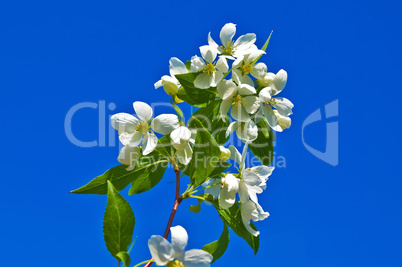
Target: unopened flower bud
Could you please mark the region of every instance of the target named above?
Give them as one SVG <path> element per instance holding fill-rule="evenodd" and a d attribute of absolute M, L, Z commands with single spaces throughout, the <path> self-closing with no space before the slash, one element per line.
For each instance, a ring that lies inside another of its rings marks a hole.
<path fill-rule="evenodd" d="M 231 154 L 230 150 L 222 146 L 219 146 L 221 153 L 220 158 L 222 161 L 226 161 L 230 158 Z"/>

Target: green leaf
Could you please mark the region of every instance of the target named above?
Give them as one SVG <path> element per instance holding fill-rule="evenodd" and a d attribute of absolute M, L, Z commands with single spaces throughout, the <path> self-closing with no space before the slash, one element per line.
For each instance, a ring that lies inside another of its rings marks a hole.
<path fill-rule="evenodd" d="M 118 192 L 111 182 L 107 180 L 108 192 L 107 191 L 108 198 L 106 208 L 103 220 L 103 230 L 105 243 L 107 248 L 114 258 L 120 261 L 121 259 L 117 255 L 119 252 L 126 251 L 129 246 L 131 242 L 134 229 L 135 221 L 134 214 L 129 204 Z"/>
<path fill-rule="evenodd" d="M 196 118 L 193 118 L 192 129 L 196 129 L 197 133 L 196 132 L 195 144 L 193 147 L 193 155 L 192 159 L 187 167 L 182 166 L 184 165 L 179 165 L 180 170 L 189 176 L 192 182 L 196 186 L 198 186 L 207 180 L 209 176 L 215 168 L 219 161 L 220 153 L 221 153 L 218 145 L 212 135 L 205 129 L 200 121 Z"/>
<path fill-rule="evenodd" d="M 197 73 L 190 73 L 175 75 L 175 76 L 179 81 L 182 87 L 178 92 L 178 97 L 186 102 L 191 105 L 205 104 L 211 101 L 216 99 L 217 91 L 216 87 L 212 87 L 208 89 L 199 89 L 194 86 L 194 81 L 198 75 L 203 72 L 199 72 Z"/>
<path fill-rule="evenodd" d="M 257 159 L 264 165 L 268 166 L 272 163 L 274 154 L 273 142 L 274 140 L 274 134 L 270 128 L 267 128 L 265 124 L 262 120 L 257 124 L 258 128 L 258 138 L 248 145 L 250 150 Z"/>
<path fill-rule="evenodd" d="M 147 191 L 155 186 L 161 180 L 168 165 L 168 161 L 164 160 L 158 160 L 152 163 L 151 163 L 145 168 L 138 172 L 135 178 L 132 183 L 132 185 L 129 191 L 129 195 L 138 194 Z"/>
<path fill-rule="evenodd" d="M 242 221 L 240 210 L 240 206 L 234 205 L 228 209 L 222 209 L 220 208 L 217 200 L 215 200 L 213 204 L 216 209 L 220 215 L 220 217 L 237 235 L 245 240 L 253 250 L 256 255 L 259 248 L 259 237 L 255 237 L 250 233 L 248 231 L 245 227 Z M 251 227 L 255 229 L 255 226 L 251 222 Z"/>
<path fill-rule="evenodd" d="M 128 171 L 126 170 L 128 166 L 124 165 L 120 165 L 112 168 L 107 171 L 103 174 L 95 178 L 87 184 L 75 190 L 71 191 L 71 193 L 82 194 L 107 194 L 108 187 L 107 186 L 107 181 L 111 181 L 116 189 L 119 191 L 121 191 L 138 177 L 140 177 L 145 173 L 149 173 L 149 169 L 151 170 L 155 168 L 155 165 L 163 163 L 166 167 L 169 161 L 164 157 L 160 155 L 158 151 L 154 151 L 148 155 L 140 158 L 136 165 L 135 169 Z M 160 139 L 160 142 L 167 142 L 169 143 L 161 147 L 158 142 L 157 148 L 161 151 L 169 155 L 171 154 L 170 149 L 171 149 L 170 142 L 171 141 L 164 137 Z"/>
<path fill-rule="evenodd" d="M 198 109 L 192 116 L 189 121 L 189 127 L 192 127 L 192 122 L 193 118 L 197 118 L 202 124 L 214 137 L 218 144 L 222 145 L 230 138 L 225 136 L 227 129 L 230 123 L 230 119 L 228 117 L 225 122 L 222 119 L 220 113 L 220 107 L 222 100 L 218 99 L 211 102 L 205 107 Z"/>
<path fill-rule="evenodd" d="M 211 178 L 219 175 L 231 166 L 231 164 L 227 162 L 225 162 L 220 160 L 213 171 L 211 173 L 209 176 L 210 178 L 211 176 Z"/>
<path fill-rule="evenodd" d="M 129 266 L 131 261 L 130 257 L 128 253 L 124 251 L 120 251 L 122 252 L 117 253 L 117 255 L 116 255 L 118 259 L 120 259 L 123 263 L 123 267 L 127 267 Z"/>
<path fill-rule="evenodd" d="M 213 260 L 211 263 L 215 262 L 218 259 L 224 254 L 228 246 L 229 242 L 229 233 L 227 225 L 224 222 L 224 228 L 222 233 L 218 240 L 204 246 L 202 249 L 203 250 L 209 253 L 213 256 Z"/>

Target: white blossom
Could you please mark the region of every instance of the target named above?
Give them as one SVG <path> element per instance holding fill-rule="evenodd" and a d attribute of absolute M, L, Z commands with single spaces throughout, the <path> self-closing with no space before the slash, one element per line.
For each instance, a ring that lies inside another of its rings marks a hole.
<path fill-rule="evenodd" d="M 272 80 L 272 75 L 270 75 L 269 80 L 265 78 L 264 83 L 269 83 L 270 86 L 262 89 L 259 94 L 259 106 L 258 111 L 256 115 L 256 120 L 259 121 L 264 115 L 268 122 L 268 123 L 273 130 L 280 132 L 287 128 L 289 128 L 291 124 L 291 121 L 289 117 L 292 113 L 293 103 L 287 99 L 282 97 L 278 97 L 274 98 L 272 97 L 281 92 L 286 84 L 287 76 L 286 72 L 284 70 L 280 70 L 276 76 Z M 274 107 L 276 111 L 272 109 Z"/>
<path fill-rule="evenodd" d="M 250 200 L 240 204 L 240 207 L 242 219 L 243 223 L 246 228 L 252 235 L 257 236 L 261 233 L 260 232 L 253 229 L 250 224 L 250 220 L 257 221 L 261 221 L 265 219 L 269 216 L 269 213 L 264 211 L 260 205 Z"/>
<path fill-rule="evenodd" d="M 261 55 L 265 54 L 265 52 L 261 50 L 256 49 L 251 52 L 240 57 L 236 59 L 233 63 L 232 67 L 233 71 L 232 72 L 238 76 L 240 81 L 249 85 L 253 86 L 254 82 L 249 75 L 250 75 L 257 79 L 262 79 L 267 72 L 267 66 L 263 63 L 255 63 Z"/>
<path fill-rule="evenodd" d="M 194 86 L 201 89 L 206 89 L 217 86 L 224 76 L 224 73 L 228 72 L 229 67 L 226 59 L 222 57 L 215 61 L 218 53 L 217 49 L 207 45 L 200 47 L 202 58 L 197 56 L 193 56 L 191 60 L 191 68 L 190 66 L 192 72 L 203 72 L 198 75 L 194 81 Z"/>
<path fill-rule="evenodd" d="M 191 161 L 193 153 L 191 146 L 191 145 L 195 143 L 195 138 L 194 140 L 195 133 L 190 131 L 187 127 L 183 126 L 178 127 L 178 128 L 171 132 L 170 137 L 172 146 L 177 150 L 177 154 L 176 154 L 178 161 L 182 164 L 186 165 Z"/>
<path fill-rule="evenodd" d="M 235 120 L 245 122 L 249 120 L 250 114 L 254 114 L 258 109 L 259 106 L 258 97 L 254 95 L 256 92 L 255 88 L 252 86 L 238 82 L 237 84 L 231 80 L 224 80 L 218 85 L 217 90 L 222 100 L 220 107 L 220 115 L 224 121 L 229 110 L 231 115 Z"/>
<path fill-rule="evenodd" d="M 188 241 L 188 236 L 187 232 L 182 226 L 170 227 L 171 235 L 171 243 L 161 236 L 157 235 L 153 235 L 148 241 L 148 245 L 150 252 L 152 256 L 155 261 L 156 265 L 160 266 L 177 267 L 209 267 L 211 262 L 213 259 L 212 255 L 205 251 L 204 250 L 196 249 L 185 251 Z"/>
<path fill-rule="evenodd" d="M 228 127 L 226 131 L 226 137 L 228 137 L 232 132 L 236 131 L 237 137 L 244 142 L 251 142 L 255 140 L 258 136 L 258 128 L 254 121 L 250 119 L 249 118 L 246 122 L 236 121 L 231 123 Z"/>
<path fill-rule="evenodd" d="M 137 101 L 132 104 L 139 119 L 130 114 L 124 113 L 119 113 L 112 116 L 111 119 L 112 127 L 118 130 L 120 142 L 124 145 L 133 148 L 142 142 L 143 145 L 142 154 L 146 155 L 152 152 L 157 145 L 158 139 L 153 131 L 165 135 L 171 133 L 172 131 L 180 126 L 179 121 L 177 116 L 172 114 L 162 114 L 151 120 L 153 113 L 152 108 L 146 103 Z M 122 163 L 121 159 L 118 160 Z"/>
<path fill-rule="evenodd" d="M 230 59 L 233 59 L 243 55 L 251 51 L 252 50 L 257 49 L 254 44 L 256 40 L 256 35 L 253 33 L 249 33 L 241 36 L 235 41 L 232 40 L 236 32 L 236 25 L 232 23 L 228 23 L 223 26 L 220 32 L 220 38 L 222 45 L 220 46 L 213 40 L 210 32 L 208 35 L 208 45 L 218 50 L 218 53 Z"/>
<path fill-rule="evenodd" d="M 166 93 L 170 95 L 171 95 L 175 102 L 183 102 L 177 97 L 177 93 L 181 85 L 177 79 L 176 79 L 175 75 L 188 73 L 188 71 L 184 63 L 179 59 L 175 57 L 172 57 L 169 62 L 169 65 L 170 75 L 171 76 L 167 75 L 162 76 L 161 80 L 160 80 L 154 84 L 155 89 L 162 87 L 163 87 Z"/>

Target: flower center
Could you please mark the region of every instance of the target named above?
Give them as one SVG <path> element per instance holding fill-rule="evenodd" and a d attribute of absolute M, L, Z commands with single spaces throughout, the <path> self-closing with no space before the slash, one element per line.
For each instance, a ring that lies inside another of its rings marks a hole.
<path fill-rule="evenodd" d="M 226 46 L 222 46 L 219 48 L 221 48 L 223 52 L 221 53 L 224 55 L 232 55 L 233 53 L 236 49 L 234 45 L 234 41 L 231 41 L 227 43 Z"/>
<path fill-rule="evenodd" d="M 148 123 L 144 121 L 145 122 L 143 122 L 137 127 L 137 131 L 142 133 L 144 136 L 148 131 L 149 130 Z"/>
<path fill-rule="evenodd" d="M 235 101 L 236 103 L 240 101 L 241 100 L 241 96 L 240 95 L 236 95 L 233 99 L 234 99 L 234 103 Z"/>
<path fill-rule="evenodd" d="M 244 74 L 248 74 L 252 71 L 252 67 L 250 63 L 243 65 L 241 68 Z"/>
<path fill-rule="evenodd" d="M 167 264 L 167 267 L 184 267 L 183 263 L 178 260 L 174 260 L 176 261 L 172 261 Z"/>
<path fill-rule="evenodd" d="M 205 73 L 209 73 L 207 74 L 212 75 L 216 70 L 215 66 L 213 65 L 215 64 L 210 63 L 208 64 L 204 67 L 204 68 L 203 72 Z"/>

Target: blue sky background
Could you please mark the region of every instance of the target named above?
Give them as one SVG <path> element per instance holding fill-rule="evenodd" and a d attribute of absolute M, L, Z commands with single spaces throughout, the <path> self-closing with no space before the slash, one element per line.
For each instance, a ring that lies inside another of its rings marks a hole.
<path fill-rule="evenodd" d="M 261 232 L 261 249 L 256 257 L 244 241 L 232 234 L 228 251 L 214 266 L 401 266 L 400 248 L 402 236 L 400 154 L 401 148 L 400 81 L 402 40 L 401 36 L 400 3 L 396 1 L 229 1 L 136 1 L 3 1 L 0 5 L 0 110 L 3 117 L 0 134 L 2 142 L 0 156 L 2 175 L 0 202 L 0 266 L 117 266 L 105 247 L 102 234 L 102 219 L 106 201 L 106 196 L 74 195 L 68 193 L 117 164 L 118 146 L 83 148 L 75 146 L 67 140 L 64 130 L 64 118 L 70 108 L 81 101 L 115 103 L 115 111 L 107 110 L 106 116 L 119 112 L 132 112 L 132 101 L 159 102 L 169 99 L 163 90 L 154 90 L 153 85 L 161 76 L 168 73 L 168 60 L 173 56 L 185 60 L 198 53 L 198 46 L 206 44 L 208 31 L 218 40 L 220 28 L 227 22 L 237 23 L 238 35 L 253 32 L 257 34 L 257 45 L 261 47 L 270 31 L 275 30 L 267 54 L 262 58 L 270 71 L 287 70 L 289 79 L 282 96 L 289 98 L 295 105 L 291 128 L 278 136 L 276 154 L 286 158 L 286 168 L 278 168 L 270 178 L 267 191 L 260 197 L 260 202 L 272 216 L 256 225 Z M 163 234 L 174 198 L 174 178 L 172 170 L 152 191 L 129 197 L 123 192 L 132 206 L 137 220 L 134 236 L 139 236 L 132 253 L 133 264 L 148 259 L 150 255 L 146 243 L 151 234 Z M 305 131 L 306 143 L 318 149 L 325 150 L 325 122 L 339 121 L 339 165 L 334 167 L 318 159 L 307 151 L 301 140 L 302 124 L 309 114 L 335 99 L 339 99 L 339 116 L 310 125 Z M 219 237 L 222 225 L 213 208 L 204 206 L 200 215 L 188 212 L 189 201 L 181 206 L 174 222 L 187 228 L 190 238 L 188 248 L 199 248 Z M 88 141 L 98 138 L 98 115 L 95 109 L 83 109 L 75 115 L 72 127 L 77 138 Z"/>

